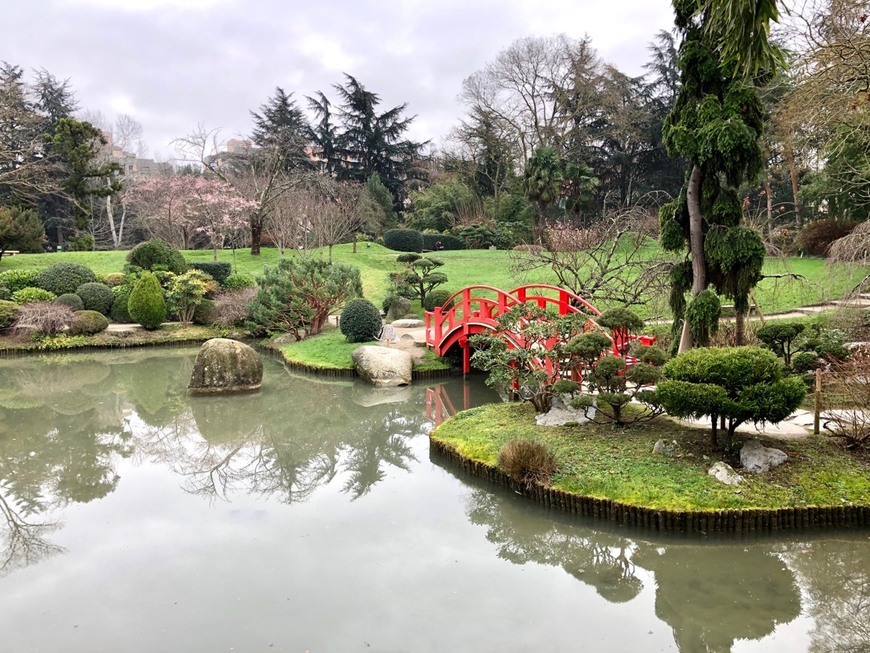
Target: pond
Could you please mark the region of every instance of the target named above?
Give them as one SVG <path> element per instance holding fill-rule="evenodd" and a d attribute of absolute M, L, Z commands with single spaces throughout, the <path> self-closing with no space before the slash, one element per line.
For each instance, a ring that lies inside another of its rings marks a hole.
<path fill-rule="evenodd" d="M 0 362 L 0 629 L 3 653 L 39 651 L 312 651 L 859 651 L 870 641 L 870 540 L 866 531 L 734 539 L 667 538 L 550 513 L 527 500 L 462 477 L 430 461 L 427 435 L 434 406 L 447 411 L 497 399 L 476 379 L 423 384 L 393 391 L 290 373 L 278 362 L 267 357 L 262 392 L 223 398 L 186 396 L 195 348 L 23 357 Z"/>

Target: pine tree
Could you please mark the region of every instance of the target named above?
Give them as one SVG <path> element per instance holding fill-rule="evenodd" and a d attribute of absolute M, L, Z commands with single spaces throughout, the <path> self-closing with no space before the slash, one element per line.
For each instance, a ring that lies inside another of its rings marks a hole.
<path fill-rule="evenodd" d="M 260 106 L 260 112 L 251 112 L 254 124 L 252 140 L 258 147 L 270 150 L 278 149 L 285 171 L 309 167 L 309 160 L 304 149 L 309 141 L 310 129 L 303 113 L 292 98 L 292 93 L 288 94 L 280 87 L 276 87 L 275 94 Z"/>

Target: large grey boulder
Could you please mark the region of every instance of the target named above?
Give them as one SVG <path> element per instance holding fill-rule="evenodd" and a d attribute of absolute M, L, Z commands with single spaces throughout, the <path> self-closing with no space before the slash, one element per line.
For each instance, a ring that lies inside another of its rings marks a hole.
<path fill-rule="evenodd" d="M 263 363 L 256 351 L 246 344 L 230 339 L 216 338 L 207 341 L 203 344 L 197 356 L 188 389 L 192 394 L 210 394 L 242 392 L 256 390 L 261 387 L 263 372 Z"/>
<path fill-rule="evenodd" d="M 787 454 L 780 449 L 764 447 L 758 439 L 751 439 L 746 442 L 741 449 L 740 454 L 740 460 L 741 464 L 746 471 L 757 473 L 767 472 L 772 468 L 780 465 L 785 462 L 788 458 Z"/>
<path fill-rule="evenodd" d="M 364 345 L 352 352 L 352 358 L 356 372 L 365 381 L 379 387 L 391 387 L 411 384 L 412 379 L 413 360 L 410 353 L 401 349 L 371 345 Z"/>
<path fill-rule="evenodd" d="M 424 327 L 425 325 L 424 321 L 416 318 L 412 319 L 406 318 L 392 321 L 391 326 L 394 328 L 417 328 Z"/>
<path fill-rule="evenodd" d="M 403 297 L 395 297 L 391 302 L 388 308 L 384 321 L 388 323 L 404 317 L 410 310 L 410 300 Z"/>
<path fill-rule="evenodd" d="M 708 471 L 708 475 L 713 476 L 715 479 L 724 484 L 734 486 L 738 485 L 744 481 L 744 478 L 740 475 L 728 464 L 720 461 L 713 464 L 711 468 Z"/>

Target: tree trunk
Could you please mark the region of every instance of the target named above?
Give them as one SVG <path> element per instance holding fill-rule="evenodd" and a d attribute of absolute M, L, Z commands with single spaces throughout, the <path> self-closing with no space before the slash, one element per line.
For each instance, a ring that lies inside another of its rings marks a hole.
<path fill-rule="evenodd" d="M 689 215 L 690 239 L 690 249 L 693 277 L 692 292 L 695 297 L 706 289 L 706 268 L 704 250 L 703 218 L 700 205 L 701 189 L 701 170 L 699 165 L 695 164 L 692 169 L 687 188 L 687 207 Z M 679 354 L 691 348 L 694 344 L 688 322 L 684 319 L 683 328 L 680 341 Z"/>
<path fill-rule="evenodd" d="M 714 414 L 711 417 L 712 428 L 711 429 L 711 446 L 714 451 L 718 449 L 718 416 Z"/>
<path fill-rule="evenodd" d="M 799 230 L 803 227 L 803 223 L 798 196 L 799 186 L 798 172 L 793 148 L 790 139 L 786 139 L 784 150 L 784 154 L 790 178 L 793 196 L 794 211 L 796 224 L 796 228 Z"/>
<path fill-rule="evenodd" d="M 737 310 L 735 320 L 735 346 L 741 346 L 745 344 L 745 321 L 746 315 L 743 311 Z"/>
<path fill-rule="evenodd" d="M 770 176 L 769 171 L 765 178 L 766 211 L 767 215 L 766 227 L 767 229 L 767 236 L 768 242 L 773 243 L 772 233 L 773 235 L 773 201 L 770 182 Z"/>
<path fill-rule="evenodd" d="M 358 235 L 355 231 L 353 235 L 352 248 L 352 253 L 356 254 L 357 252 L 357 235 Z"/>
<path fill-rule="evenodd" d="M 259 216 L 255 216 L 250 222 L 251 240 L 251 256 L 259 256 L 261 252 L 261 242 L 263 227 L 263 223 Z"/>

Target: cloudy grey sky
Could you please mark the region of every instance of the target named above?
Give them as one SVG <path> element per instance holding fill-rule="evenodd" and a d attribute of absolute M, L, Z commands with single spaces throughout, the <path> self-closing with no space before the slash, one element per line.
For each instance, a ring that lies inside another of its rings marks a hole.
<path fill-rule="evenodd" d="M 563 33 L 576 38 L 588 35 L 602 58 L 630 74 L 638 74 L 647 58 L 646 47 L 658 30 L 673 26 L 670 0 L 337 0 L 10 0 L 4 8 L 0 59 L 28 69 L 44 68 L 60 78 L 70 78 L 83 109 L 101 111 L 109 119 L 126 112 L 142 123 L 151 153 L 167 159 L 175 155 L 169 141 L 192 131 L 200 122 L 210 128 L 221 127 L 226 138 L 249 133 L 251 109 L 259 107 L 279 84 L 300 100 L 320 89 L 332 98 L 331 85 L 342 80 L 343 71 L 352 74 L 370 90 L 380 94 L 385 107 L 408 101 L 410 112 L 417 115 L 412 136 L 420 140 L 432 139 L 436 146 L 464 112 L 457 98 L 463 79 L 486 64 L 517 38 Z"/>

